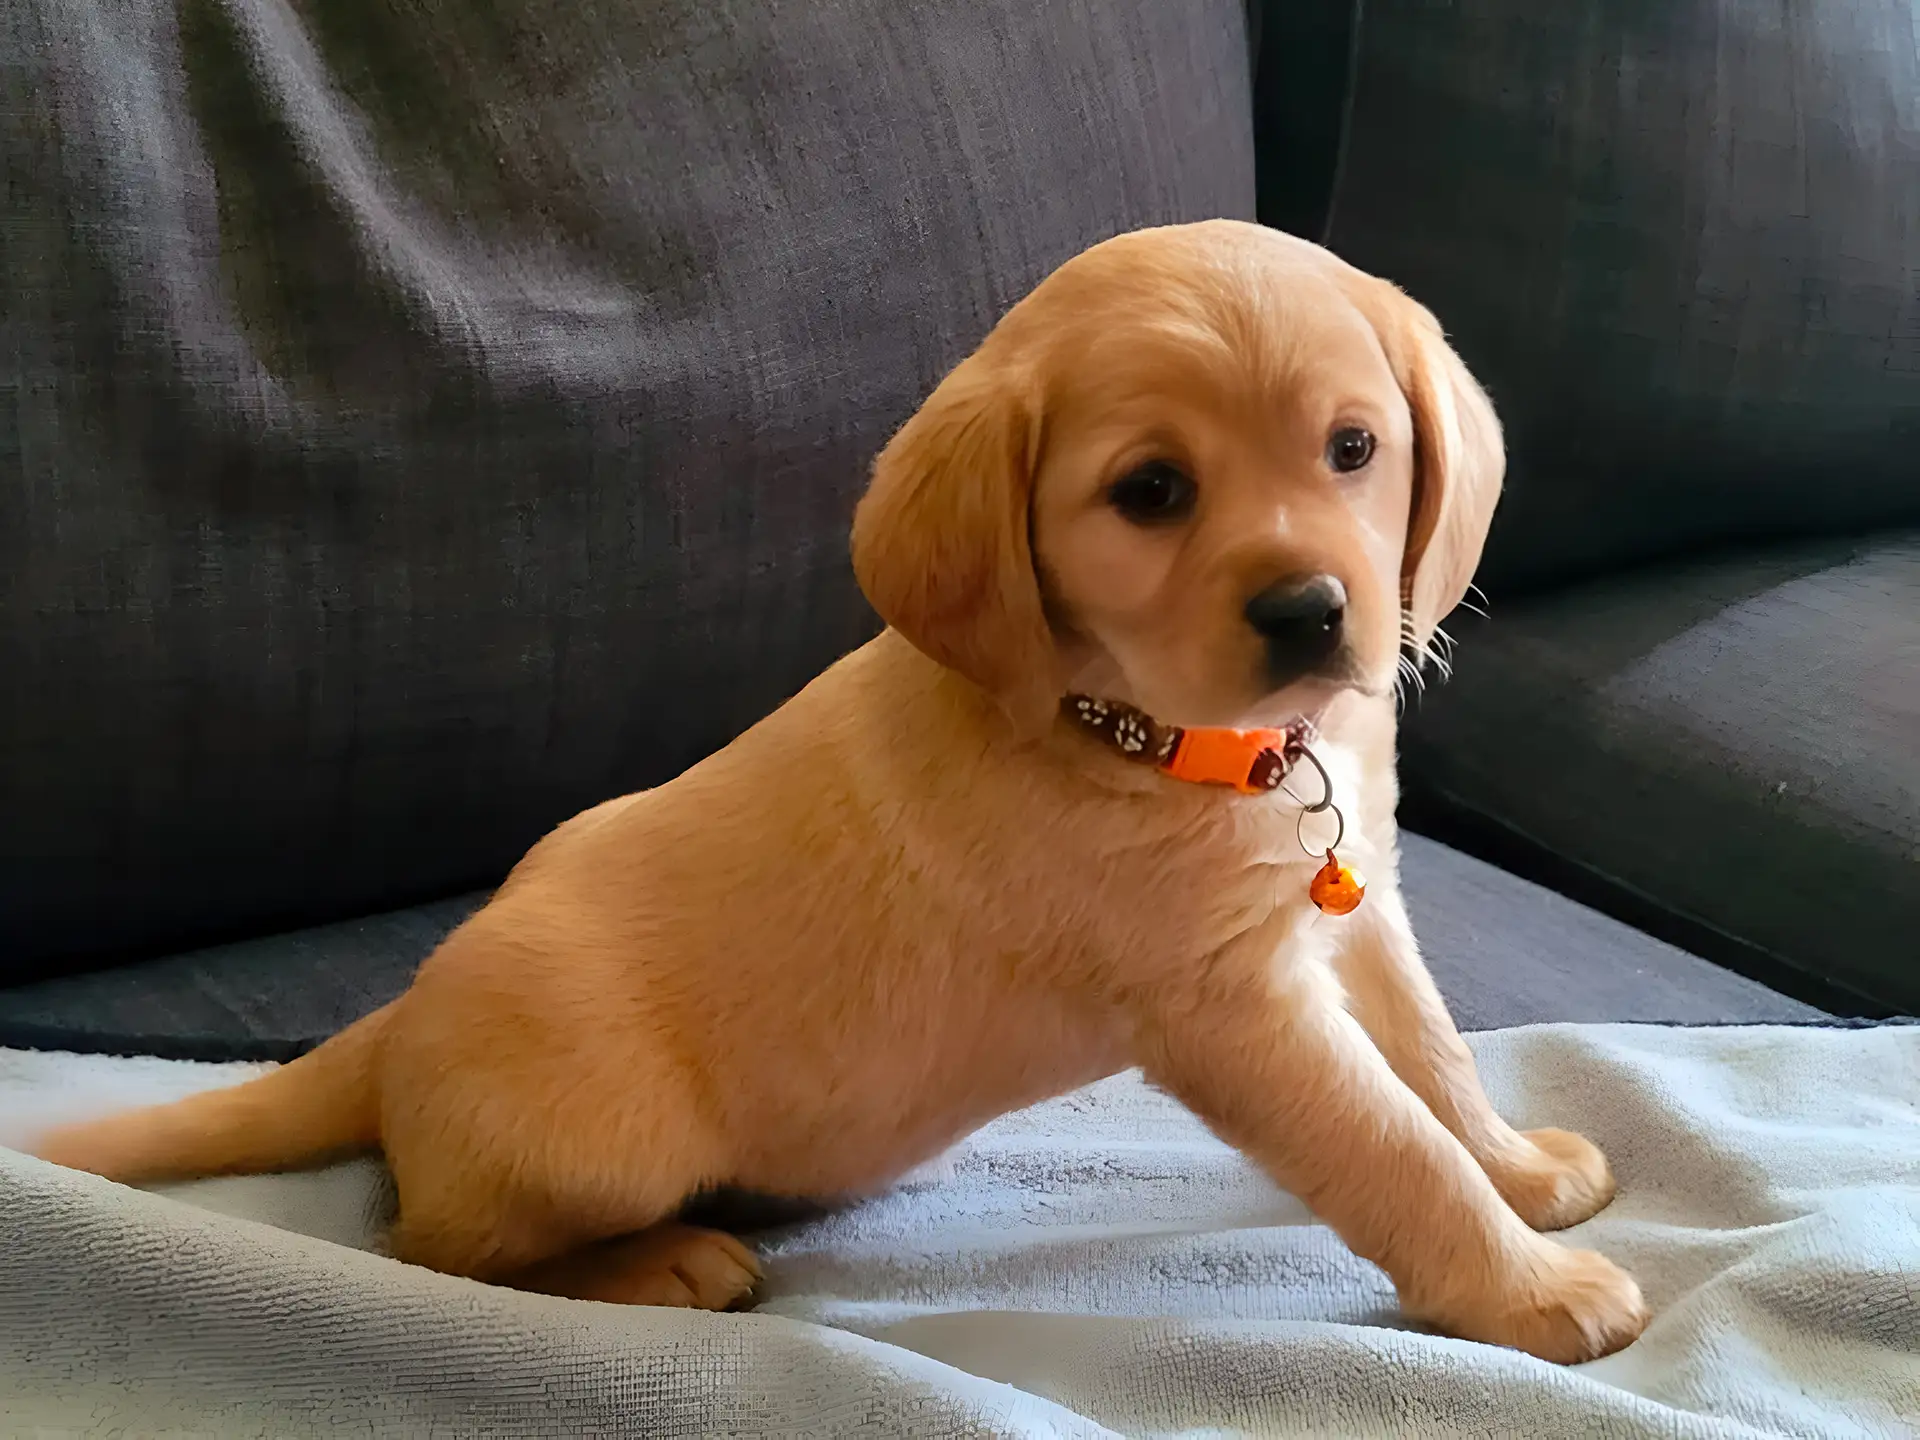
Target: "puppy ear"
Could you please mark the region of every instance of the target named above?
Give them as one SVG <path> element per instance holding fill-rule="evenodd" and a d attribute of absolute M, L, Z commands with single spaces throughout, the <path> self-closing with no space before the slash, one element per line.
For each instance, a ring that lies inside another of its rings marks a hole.
<path fill-rule="evenodd" d="M 929 657 L 969 678 L 995 698 L 1023 733 L 1037 734 L 1050 723 L 1061 693 L 1054 650 L 1030 546 L 1030 509 L 1038 428 L 1030 384 L 977 354 L 956 368 L 883 450 L 854 518 L 852 539 L 853 563 L 861 588 L 883 620 Z"/>
<path fill-rule="evenodd" d="M 1423 665 L 1438 626 L 1465 596 L 1479 562 L 1504 477 L 1505 455 L 1500 424 L 1491 402 L 1447 342 L 1437 321 L 1428 310 L 1395 291 L 1395 308 L 1400 314 L 1397 367 L 1414 419 L 1416 456 L 1412 508 L 1402 570 L 1402 599 L 1409 644 Z"/>

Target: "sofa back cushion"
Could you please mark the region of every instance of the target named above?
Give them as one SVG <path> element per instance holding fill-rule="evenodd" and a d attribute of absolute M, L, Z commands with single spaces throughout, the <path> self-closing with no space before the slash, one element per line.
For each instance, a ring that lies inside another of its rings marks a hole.
<path fill-rule="evenodd" d="M 1920 70 L 1912 0 L 1793 6 L 1623 0 L 1462 0 L 1439 6 L 1427 0 L 1269 0 L 1260 6 L 1261 215 L 1396 281 L 1435 311 L 1498 405 L 1508 430 L 1511 473 L 1480 578 L 1494 597 L 1665 556 L 1754 541 L 1920 524 Z"/>
<path fill-rule="evenodd" d="M 0 103 L 9 203 L 0 266 L 9 401 L 0 419 L 0 981 L 216 937 L 349 915 L 495 880 L 545 828 L 594 801 L 668 778 L 780 702 L 875 625 L 850 578 L 845 528 L 872 454 L 936 381 L 1045 272 L 1092 241 L 1140 225 L 1254 210 L 1246 38 L 1241 4 L 826 3 L 314 0 L 92 7 L 83 26 L 59 0 L 22 0 L 8 20 L 15 74 Z"/>

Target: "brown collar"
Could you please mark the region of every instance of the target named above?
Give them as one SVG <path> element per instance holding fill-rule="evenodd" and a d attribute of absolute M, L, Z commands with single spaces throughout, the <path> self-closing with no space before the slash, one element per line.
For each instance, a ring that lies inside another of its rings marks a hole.
<path fill-rule="evenodd" d="M 1146 713 L 1128 705 L 1081 695 L 1068 695 L 1062 702 L 1063 713 L 1084 729 L 1106 741 L 1126 759 L 1152 765 L 1169 776 L 1190 782 L 1228 785 L 1246 794 L 1262 794 L 1278 789 L 1303 755 L 1307 755 L 1308 726 L 1240 730 L 1215 727 L 1183 727 L 1162 725 Z"/>

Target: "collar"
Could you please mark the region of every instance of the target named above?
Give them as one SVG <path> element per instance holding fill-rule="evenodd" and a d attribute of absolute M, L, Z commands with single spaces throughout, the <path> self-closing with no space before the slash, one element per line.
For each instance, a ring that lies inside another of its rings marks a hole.
<path fill-rule="evenodd" d="M 1082 695 L 1068 695 L 1062 702 L 1063 712 L 1081 728 L 1109 743 L 1124 759 L 1154 766 L 1163 773 L 1186 782 L 1227 785 L 1245 794 L 1261 794 L 1277 790 L 1304 755 L 1311 730 L 1306 724 L 1280 728 L 1232 729 L 1221 727 L 1184 727 L 1163 725 L 1133 706 Z"/>
<path fill-rule="evenodd" d="M 1308 888 L 1312 903 L 1327 915 L 1346 916 L 1361 904 L 1366 888 L 1364 877 L 1340 863 L 1335 851 L 1344 838 L 1345 820 L 1334 800 L 1330 777 L 1307 746 L 1313 730 L 1304 722 L 1294 727 L 1247 729 L 1165 726 L 1135 707 L 1083 695 L 1067 695 L 1061 710 L 1084 730 L 1108 743 L 1125 759 L 1152 766 L 1168 776 L 1188 782 L 1227 785 L 1245 794 L 1262 794 L 1279 789 L 1297 763 L 1304 757 L 1318 772 L 1325 791 L 1317 804 L 1303 805 L 1302 816 L 1331 810 L 1340 830 Z"/>

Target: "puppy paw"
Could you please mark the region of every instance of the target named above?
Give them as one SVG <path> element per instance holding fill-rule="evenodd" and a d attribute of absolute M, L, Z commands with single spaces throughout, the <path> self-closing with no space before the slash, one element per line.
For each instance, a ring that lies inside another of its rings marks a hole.
<path fill-rule="evenodd" d="M 720 1231 L 667 1222 L 618 1240 L 602 1243 L 543 1266 L 514 1282 L 521 1288 L 597 1302 L 724 1311 L 746 1306 L 763 1274 L 755 1254 L 738 1239 Z"/>
<path fill-rule="evenodd" d="M 1480 1298 L 1476 1303 L 1450 1305 L 1450 1313 L 1429 1317 L 1442 1329 L 1464 1338 L 1520 1350 L 1553 1363 L 1574 1364 L 1597 1359 L 1627 1346 L 1645 1330 L 1651 1314 L 1633 1277 L 1597 1252 L 1572 1250 L 1540 1241 L 1519 1281 L 1507 1290 Z"/>
<path fill-rule="evenodd" d="M 1615 1181 L 1605 1157 L 1595 1145 L 1578 1134 L 1556 1129 L 1526 1131 L 1519 1138 L 1523 1143 L 1496 1165 L 1488 1164 L 1487 1173 L 1504 1200 L 1527 1225 L 1538 1231 L 1558 1230 L 1583 1222 L 1602 1210 L 1615 1196 Z"/>
<path fill-rule="evenodd" d="M 755 1254 L 734 1236 L 718 1231 L 668 1224 L 637 1238 L 642 1250 L 620 1279 L 618 1299 L 625 1303 L 716 1310 L 728 1310 L 748 1299 L 763 1275 Z"/>
<path fill-rule="evenodd" d="M 1608 1355 L 1634 1342 L 1652 1318 L 1636 1281 L 1601 1253 L 1546 1245 L 1535 1283 L 1506 1317 L 1513 1337 L 1503 1342 L 1544 1359 L 1565 1364 L 1579 1363 Z"/>

